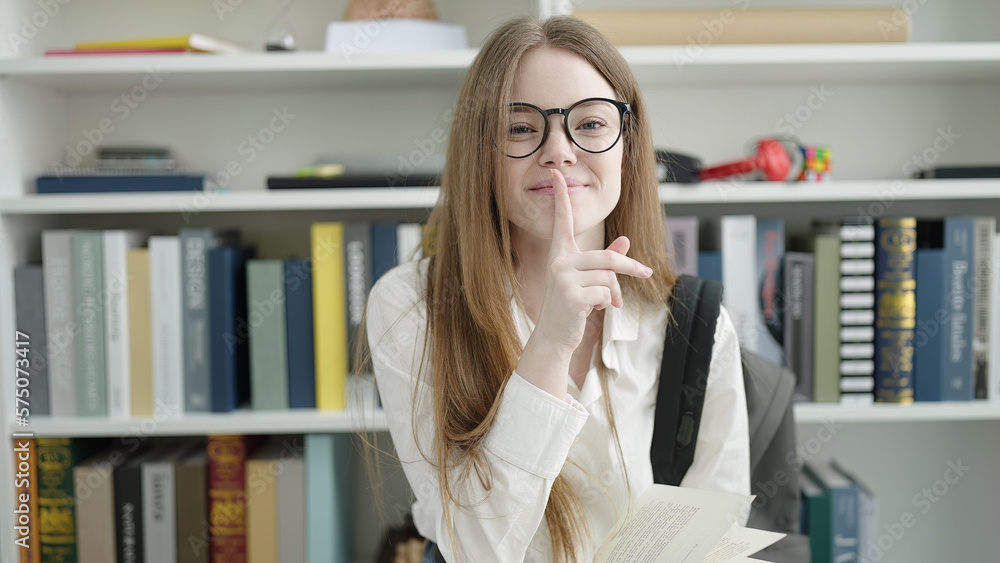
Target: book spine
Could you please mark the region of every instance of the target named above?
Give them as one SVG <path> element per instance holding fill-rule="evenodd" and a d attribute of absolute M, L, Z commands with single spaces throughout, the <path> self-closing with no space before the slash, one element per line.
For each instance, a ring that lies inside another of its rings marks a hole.
<path fill-rule="evenodd" d="M 874 401 L 875 371 L 875 337 L 874 333 L 875 311 L 875 260 L 875 229 L 872 218 L 867 216 L 847 216 L 840 219 L 840 338 L 839 364 L 840 386 L 840 402 L 846 404 L 869 404 Z"/>
<path fill-rule="evenodd" d="M 756 272 L 756 219 L 753 215 L 723 216 L 721 223 L 721 244 L 723 284 L 725 288 L 724 303 L 732 318 L 741 346 L 754 353 L 759 353 L 758 319 L 761 313 L 755 284 L 745 282 L 757 279 Z"/>
<path fill-rule="evenodd" d="M 247 459 L 246 466 L 246 543 L 248 563 L 279 563 L 278 552 L 278 525 L 277 488 L 276 477 L 284 469 L 279 467 L 278 453 L 272 449 L 261 446 L 256 454 Z"/>
<path fill-rule="evenodd" d="M 135 454 L 114 472 L 115 502 L 115 522 L 117 530 L 117 545 L 118 563 L 143 563 L 144 559 L 143 534 L 143 505 L 142 476 L 140 460 L 147 453 L 143 451 Z"/>
<path fill-rule="evenodd" d="M 916 401 L 942 401 L 946 377 L 946 371 L 948 311 L 946 307 L 947 261 L 945 250 L 936 248 L 920 248 L 915 251 L 916 302 L 914 344 L 914 396 Z"/>
<path fill-rule="evenodd" d="M 916 249 L 916 219 L 912 217 L 900 218 L 882 218 L 878 220 L 876 231 L 875 264 L 876 268 L 876 345 L 875 400 L 879 402 L 910 403 L 914 402 L 914 332 L 916 321 L 916 282 L 914 274 L 914 253 Z"/>
<path fill-rule="evenodd" d="M 277 499 L 279 559 L 282 563 L 306 563 L 306 505 L 305 484 L 306 478 L 304 466 L 302 437 L 295 437 L 290 444 L 286 444 L 288 454 L 282 456 L 283 470 L 277 475 Z"/>
<path fill-rule="evenodd" d="M 397 251 L 396 252 L 397 242 L 397 223 L 375 223 L 372 227 L 373 267 L 373 283 L 379 279 L 382 275 L 396 265 Z"/>
<path fill-rule="evenodd" d="M 176 481 L 177 541 L 176 546 L 178 563 L 209 563 L 208 506 L 207 469 L 207 459 L 205 446 L 202 442 L 196 451 L 179 461 L 176 467 Z"/>
<path fill-rule="evenodd" d="M 676 275 L 687 274 L 697 276 L 698 272 L 698 234 L 699 218 L 692 216 L 675 216 L 664 219 L 668 248 L 668 254 L 670 258 L 670 267 Z"/>
<path fill-rule="evenodd" d="M 40 461 L 38 465 L 38 497 L 40 518 L 39 523 L 41 561 L 57 561 L 67 563 L 77 563 L 77 539 L 75 531 L 75 511 L 73 469 L 75 463 L 74 446 L 69 438 L 36 438 L 37 456 Z"/>
<path fill-rule="evenodd" d="M 311 246 L 313 269 L 314 335 L 316 359 L 316 407 L 321 410 L 346 409 L 346 386 L 348 367 L 347 342 L 347 319 L 345 307 L 344 236 L 342 223 L 314 223 L 311 228 Z"/>
<path fill-rule="evenodd" d="M 148 248 L 137 248 L 127 251 L 127 263 L 129 283 L 128 288 L 128 301 L 129 315 L 128 324 L 131 412 L 132 416 L 151 416 L 153 412 L 153 363 L 152 354 L 150 260 Z"/>
<path fill-rule="evenodd" d="M 129 305 L 130 279 L 128 269 L 128 252 L 144 243 L 145 235 L 137 231 L 128 231 L 116 230 L 103 232 L 103 254 L 104 258 L 106 353 L 108 416 L 116 418 L 127 418 L 132 415 L 130 354 Z"/>
<path fill-rule="evenodd" d="M 206 180 L 205 176 L 138 176 L 84 176 L 74 177 L 40 176 L 36 179 L 36 194 L 103 193 L 142 192 L 173 191 L 196 191 L 203 190 Z"/>
<path fill-rule="evenodd" d="M 1000 233 L 995 233 L 994 237 L 991 287 L 992 287 L 991 316 L 991 349 L 1000 353 Z M 1000 361 L 993 357 L 989 366 L 989 377 L 988 392 L 990 400 L 1000 400 Z"/>
<path fill-rule="evenodd" d="M 302 259 L 289 259 L 284 262 L 284 271 L 286 315 L 286 338 L 289 408 L 315 408 L 316 404 L 313 313 L 311 260 Z"/>
<path fill-rule="evenodd" d="M 783 365 L 785 361 L 785 352 L 782 345 L 784 320 L 782 312 L 785 305 L 782 288 L 783 280 L 780 269 L 785 253 L 785 233 L 783 219 L 758 219 L 756 227 L 756 278 L 760 316 L 755 319 L 757 326 L 757 350 L 759 355 L 778 365 Z"/>
<path fill-rule="evenodd" d="M 349 434 L 308 434 L 305 438 L 305 461 L 306 489 L 307 560 L 340 563 L 347 563 L 352 550 L 350 539 L 352 535 L 350 481 L 348 477 L 349 459 L 351 448 Z"/>
<path fill-rule="evenodd" d="M 82 492 L 76 495 L 76 514 L 79 560 L 83 563 L 91 561 L 114 561 L 116 557 L 116 541 L 114 521 L 115 502 L 113 482 L 109 478 L 113 469 L 112 452 L 122 455 L 115 450 L 108 450 L 78 464 L 72 471 L 76 485 Z"/>
<path fill-rule="evenodd" d="M 722 268 L 722 257 L 720 251 L 698 251 L 698 275 L 703 279 L 716 281 L 720 283 L 723 283 Z"/>
<path fill-rule="evenodd" d="M 797 401 L 813 401 L 813 350 L 814 328 L 813 322 L 814 258 L 811 253 L 789 252 L 785 255 L 784 278 L 784 337 L 785 365 L 796 374 L 797 380 L 795 395 Z"/>
<path fill-rule="evenodd" d="M 364 313 L 367 296 L 373 284 L 371 224 L 364 222 L 353 222 L 344 224 L 344 252 L 347 328 L 348 369 L 350 373 L 354 371 L 358 332 Z"/>
<path fill-rule="evenodd" d="M 176 547 L 177 543 L 176 524 L 174 462 L 170 451 L 162 451 L 155 458 L 145 462 L 141 465 L 143 499 L 142 506 L 143 513 L 144 559 L 146 563 L 177 563 Z"/>
<path fill-rule="evenodd" d="M 50 391 L 48 370 L 47 335 L 45 320 L 45 302 L 43 265 L 21 265 L 14 268 L 15 330 L 28 335 L 29 351 L 27 356 L 28 388 L 26 400 L 30 401 L 30 415 L 50 415 Z"/>
<path fill-rule="evenodd" d="M 75 320 L 72 283 L 72 230 L 43 231 L 43 264 L 45 287 L 45 304 L 50 383 L 50 411 L 53 416 L 73 417 L 77 415 L 75 341 L 80 329 Z"/>
<path fill-rule="evenodd" d="M 401 223 L 397 225 L 397 251 L 396 264 L 402 264 L 414 260 L 420 260 L 422 257 L 422 249 L 421 245 L 422 233 L 420 224 L 410 223 Z"/>
<path fill-rule="evenodd" d="M 975 217 L 947 217 L 945 221 L 945 247 L 948 261 L 947 306 L 949 314 L 946 363 L 947 367 L 947 383 L 942 400 L 972 400 L 974 396 L 972 338 L 974 287 L 974 251 Z"/>
<path fill-rule="evenodd" d="M 246 507 L 245 482 L 245 465 L 248 454 L 248 441 L 246 436 L 208 435 L 206 447 L 207 451 L 211 555 L 212 563 L 246 563 L 245 513 Z"/>
<path fill-rule="evenodd" d="M 107 390 L 105 352 L 104 301 L 102 234 L 98 231 L 77 231 L 73 239 L 73 265 L 75 314 L 80 331 L 76 342 L 78 416 L 107 416 Z"/>
<path fill-rule="evenodd" d="M 181 315 L 182 300 L 180 267 L 181 255 L 179 238 L 175 236 L 154 236 L 149 238 L 150 260 L 151 314 L 152 334 L 154 413 L 166 417 L 181 416 L 184 408 L 183 333 Z"/>
<path fill-rule="evenodd" d="M 40 563 L 40 546 L 39 501 L 38 497 L 39 485 L 38 461 L 35 438 L 13 438 L 12 442 L 13 446 L 13 458 L 15 465 L 15 484 L 14 535 L 20 563 Z"/>
<path fill-rule="evenodd" d="M 246 262 L 254 256 L 254 250 L 246 247 L 220 247 L 208 251 L 210 294 L 210 336 L 212 349 L 211 358 L 211 407 L 213 412 L 231 412 L 249 398 L 249 360 L 246 285 Z"/>
<path fill-rule="evenodd" d="M 815 275 L 814 307 L 813 374 L 814 400 L 818 402 L 838 402 L 840 398 L 838 345 L 840 328 L 839 310 L 840 290 L 840 272 L 839 237 L 835 235 L 817 234 L 814 241 Z"/>
<path fill-rule="evenodd" d="M 249 334 L 251 398 L 252 408 L 256 410 L 280 410 L 288 408 L 288 390 L 284 280 L 284 269 L 282 260 L 253 259 L 246 263 Z"/>
<path fill-rule="evenodd" d="M 976 399 L 986 399 L 988 395 L 988 374 L 991 362 L 990 337 L 990 322 L 992 293 L 991 280 L 992 274 L 993 240 L 996 234 L 996 221 L 994 217 L 982 216 L 976 218 L 975 229 L 975 288 L 973 334 L 974 374 L 974 395 Z"/>

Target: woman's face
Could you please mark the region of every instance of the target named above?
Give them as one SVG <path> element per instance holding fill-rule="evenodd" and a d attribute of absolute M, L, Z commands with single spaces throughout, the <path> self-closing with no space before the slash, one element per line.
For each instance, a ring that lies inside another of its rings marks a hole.
<path fill-rule="evenodd" d="M 559 170 L 566 180 L 573 210 L 574 230 L 581 250 L 604 247 L 604 221 L 617 204 L 620 195 L 623 143 L 620 139 L 609 151 L 594 154 L 583 150 L 567 137 L 562 114 L 554 113 L 548 116 L 549 124 L 548 136 L 538 150 L 526 158 L 505 158 L 508 183 L 505 188 L 506 209 L 516 238 L 527 236 L 534 239 L 552 240 L 553 206 L 551 169 Z M 617 99 L 611 85 L 583 58 L 565 49 L 543 47 L 530 52 L 522 58 L 515 79 L 511 102 L 529 103 L 544 110 L 552 108 L 568 108 L 580 100 L 596 97 Z M 601 123 L 569 123 L 575 138 L 581 140 Z"/>

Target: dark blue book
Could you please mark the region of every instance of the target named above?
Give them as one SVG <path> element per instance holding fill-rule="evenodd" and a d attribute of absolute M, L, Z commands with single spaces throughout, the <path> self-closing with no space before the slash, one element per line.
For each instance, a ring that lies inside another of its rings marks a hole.
<path fill-rule="evenodd" d="M 699 277 L 703 279 L 712 280 L 722 283 L 722 260 L 721 251 L 698 251 L 698 267 Z"/>
<path fill-rule="evenodd" d="M 973 330 L 975 255 L 975 228 L 976 218 L 972 216 L 946 217 L 944 222 L 945 248 L 948 263 L 946 270 L 948 277 L 946 309 L 948 313 L 947 329 L 946 384 L 943 400 L 973 400 L 974 394 L 973 350 Z"/>
<path fill-rule="evenodd" d="M 914 252 L 916 248 L 916 219 L 912 217 L 891 218 L 883 217 L 876 222 L 875 269 L 875 396 L 876 402 L 911 403 L 914 399 L 913 369 L 916 287 L 914 272 Z"/>
<path fill-rule="evenodd" d="M 396 265 L 397 247 L 397 223 L 373 223 L 372 228 L 373 282 L 379 279 L 382 275 Z"/>
<path fill-rule="evenodd" d="M 914 346 L 914 393 L 916 401 L 941 401 L 944 397 L 947 366 L 945 360 L 947 356 L 946 325 L 947 312 L 945 308 L 947 280 L 947 257 L 944 248 L 918 248 L 915 252 L 916 305 L 916 319 L 913 342 Z"/>
<path fill-rule="evenodd" d="M 315 376 L 312 283 L 311 261 L 306 259 L 285 259 L 284 264 L 286 338 L 289 408 L 316 408 L 315 390 Z"/>
<path fill-rule="evenodd" d="M 249 350 L 248 343 L 250 326 L 247 321 L 246 262 L 256 255 L 252 247 L 224 246 L 212 249 L 207 252 L 209 287 L 209 327 L 211 368 L 211 412 L 230 412 L 249 400 Z"/>
<path fill-rule="evenodd" d="M 122 192 L 192 191 L 198 191 L 203 190 L 206 179 L 203 175 L 111 175 L 106 176 L 94 175 L 84 176 L 39 176 L 36 180 L 36 194 L 56 194 Z"/>

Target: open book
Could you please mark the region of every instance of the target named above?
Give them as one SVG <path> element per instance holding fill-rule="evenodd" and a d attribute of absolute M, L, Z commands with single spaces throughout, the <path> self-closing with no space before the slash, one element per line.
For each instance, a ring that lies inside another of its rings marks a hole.
<path fill-rule="evenodd" d="M 633 563 L 637 562 L 662 563 L 741 563 L 754 560 L 747 557 L 783 538 L 784 534 L 746 528 L 742 526 L 750 510 L 753 496 L 716 492 L 654 484 L 643 493 L 638 500 L 635 513 L 597 553 L 594 563 Z"/>

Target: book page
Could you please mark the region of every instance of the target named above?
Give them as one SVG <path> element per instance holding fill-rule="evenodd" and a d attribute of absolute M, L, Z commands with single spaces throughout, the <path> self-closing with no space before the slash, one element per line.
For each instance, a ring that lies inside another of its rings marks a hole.
<path fill-rule="evenodd" d="M 773 544 L 785 536 L 786 534 L 736 526 L 732 528 L 718 540 L 706 557 L 702 561 L 702 563 L 739 563 L 745 561 L 753 561 L 749 556 Z"/>
<path fill-rule="evenodd" d="M 608 540 L 598 552 L 594 563 L 699 563 L 722 536 L 733 526 L 744 522 L 749 512 L 752 496 L 684 488 L 654 484 L 639 497 L 635 512 L 614 537 Z"/>

